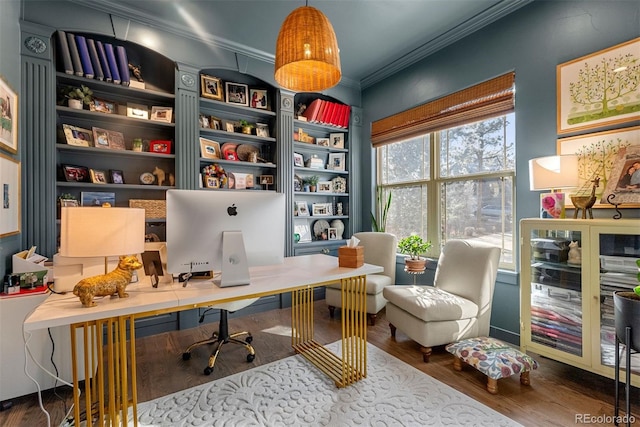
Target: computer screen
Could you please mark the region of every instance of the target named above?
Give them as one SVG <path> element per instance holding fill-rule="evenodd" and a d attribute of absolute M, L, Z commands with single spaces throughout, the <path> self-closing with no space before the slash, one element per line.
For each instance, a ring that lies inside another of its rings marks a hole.
<path fill-rule="evenodd" d="M 174 275 L 212 271 L 221 273 L 220 280 L 216 283 L 221 286 L 231 286 L 248 284 L 248 267 L 253 266 L 278 264 L 283 262 L 284 257 L 285 221 L 285 201 L 284 194 L 264 191 L 238 191 L 184 190 L 172 189 L 167 191 L 166 243 L 167 247 L 167 270 Z"/>

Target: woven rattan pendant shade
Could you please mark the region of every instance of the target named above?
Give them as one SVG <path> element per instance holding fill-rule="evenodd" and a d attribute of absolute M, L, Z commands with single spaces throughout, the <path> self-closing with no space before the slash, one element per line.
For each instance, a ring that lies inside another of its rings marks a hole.
<path fill-rule="evenodd" d="M 304 6 L 294 10 L 285 20 L 282 25 L 277 39 L 275 59 L 275 80 L 284 88 L 298 92 L 318 92 L 334 86 L 341 80 L 341 68 L 337 40 L 332 25 L 323 13 L 312 7 Z"/>

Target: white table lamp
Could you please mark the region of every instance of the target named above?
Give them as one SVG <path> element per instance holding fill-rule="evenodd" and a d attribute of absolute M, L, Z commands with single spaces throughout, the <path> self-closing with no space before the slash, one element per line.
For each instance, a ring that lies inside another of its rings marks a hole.
<path fill-rule="evenodd" d="M 537 158 L 529 160 L 530 191 L 552 191 L 552 193 L 545 193 L 541 194 L 541 201 L 540 216 L 544 218 L 565 218 L 565 194 L 556 190 L 567 188 L 574 188 L 578 186 L 578 157 L 575 155 L 557 155 Z"/>

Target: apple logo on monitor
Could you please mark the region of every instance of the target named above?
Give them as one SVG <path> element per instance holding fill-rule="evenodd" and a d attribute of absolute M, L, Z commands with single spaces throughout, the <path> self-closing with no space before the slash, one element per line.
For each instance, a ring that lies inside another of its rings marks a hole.
<path fill-rule="evenodd" d="M 227 208 L 227 212 L 229 216 L 236 216 L 237 214 L 237 207 L 234 205 L 236 204 L 233 204 Z"/>

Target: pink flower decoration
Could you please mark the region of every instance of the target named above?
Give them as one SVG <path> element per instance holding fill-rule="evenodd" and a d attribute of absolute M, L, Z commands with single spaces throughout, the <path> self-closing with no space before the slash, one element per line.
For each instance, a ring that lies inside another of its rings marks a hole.
<path fill-rule="evenodd" d="M 547 196 L 542 199 L 542 206 L 545 210 L 550 211 L 555 205 L 555 198 L 552 196 Z"/>

